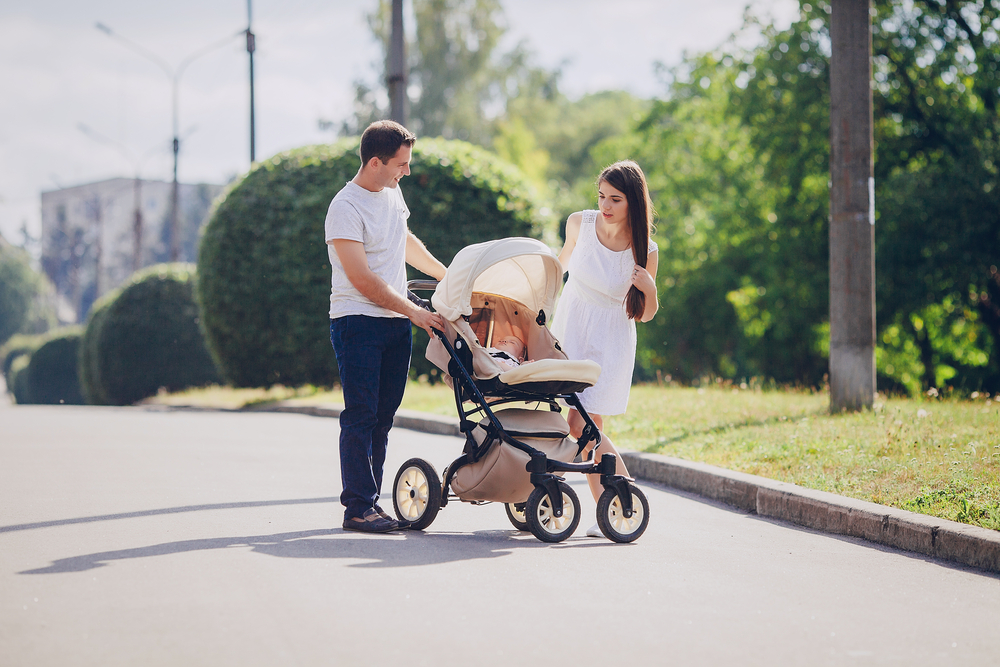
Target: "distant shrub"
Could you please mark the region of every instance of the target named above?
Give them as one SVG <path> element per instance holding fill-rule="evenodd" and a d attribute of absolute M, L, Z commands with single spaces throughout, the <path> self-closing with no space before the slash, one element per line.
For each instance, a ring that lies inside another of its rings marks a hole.
<path fill-rule="evenodd" d="M 15 378 L 15 397 L 18 403 L 41 404 L 83 404 L 84 400 L 80 390 L 77 371 L 78 348 L 82 331 L 80 327 L 70 327 L 50 334 L 47 341 L 27 357 L 27 363 Z"/>
<path fill-rule="evenodd" d="M 80 382 L 81 392 L 87 404 L 96 405 L 110 405 L 111 401 L 106 394 L 100 378 L 100 368 L 98 362 L 98 342 L 100 338 L 100 333 L 108 308 L 121 293 L 121 289 L 117 289 L 104 295 L 92 305 L 80 344 L 78 359 L 78 374 Z"/>
<path fill-rule="evenodd" d="M 30 359 L 30 355 L 20 355 L 14 359 L 9 372 L 8 379 L 8 389 L 17 404 L 27 404 L 29 401 L 27 375 L 24 371 L 28 365 Z"/>
<path fill-rule="evenodd" d="M 2 361 L 2 371 L 9 392 L 13 390 L 12 364 L 20 357 L 28 356 L 40 347 L 48 338 L 43 334 L 29 335 L 19 334 L 10 338 L 0 349 L 0 361 Z"/>
<path fill-rule="evenodd" d="M 26 252 L 9 244 L 0 237 L 0 344 L 4 343 L 13 335 L 21 331 L 24 325 L 28 322 L 33 303 L 42 286 L 42 280 L 35 270 L 31 267 L 29 258 Z"/>
<path fill-rule="evenodd" d="M 199 323 L 198 309 L 194 299 L 194 266 L 182 264 L 155 265 L 137 274 L 108 303 L 102 303 L 98 314 L 90 318 L 84 351 L 80 356 L 80 367 L 86 369 L 86 397 L 116 405 L 127 405 L 156 394 L 161 387 L 171 391 L 218 382 L 219 376 L 205 343 Z"/>
<path fill-rule="evenodd" d="M 276 384 L 329 386 L 337 380 L 336 360 L 329 340 L 330 269 L 324 235 L 324 221 L 331 199 L 358 171 L 357 138 L 330 145 L 301 148 L 262 162 L 218 200 L 199 248 L 199 297 L 208 342 L 225 378 L 236 386 L 255 387 Z M 409 227 L 445 265 L 459 249 L 473 243 L 510 236 L 542 236 L 544 222 L 520 171 L 481 149 L 464 142 L 422 138 L 415 144 L 410 176 L 401 183 L 410 214 Z M 415 367 L 423 362 L 422 355 L 414 355 Z"/>

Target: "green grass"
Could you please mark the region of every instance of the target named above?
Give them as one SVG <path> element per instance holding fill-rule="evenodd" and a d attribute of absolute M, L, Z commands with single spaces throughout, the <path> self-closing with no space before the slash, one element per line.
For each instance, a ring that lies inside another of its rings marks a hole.
<path fill-rule="evenodd" d="M 146 399 L 140 403 L 147 404 L 197 406 L 231 409 L 237 409 L 253 405 L 269 403 L 286 400 L 309 400 L 321 393 L 313 387 L 290 388 L 279 385 L 275 385 L 268 389 L 246 388 L 234 388 L 226 386 L 213 385 L 208 387 L 194 388 L 172 393 L 161 390 L 157 396 Z M 336 398 L 330 398 L 325 402 L 341 402 L 339 392 Z"/>
<path fill-rule="evenodd" d="M 622 448 L 666 454 L 926 514 L 1000 530 L 1000 402 L 983 395 L 970 400 L 881 398 L 869 412 L 828 415 L 828 394 L 805 391 L 774 390 L 726 385 L 692 388 L 646 385 L 633 387 L 627 415 L 608 418 L 604 427 L 609 437 Z M 289 399 L 304 403 L 341 402 L 340 392 L 319 391 L 313 388 L 257 390 L 209 389 L 157 397 L 156 402 L 215 403 L 232 391 L 231 405 Z M 401 407 L 436 414 L 456 416 L 451 392 L 446 386 L 410 383 Z"/>
<path fill-rule="evenodd" d="M 872 410 L 859 413 L 828 415 L 828 395 L 807 392 L 742 390 L 734 388 L 665 388 L 634 387 L 627 415 L 609 419 L 605 431 L 623 448 L 654 452 L 705 463 L 882 504 L 1000 530 L 1000 403 L 984 396 L 973 400 L 921 400 L 894 398 L 879 400 Z"/>

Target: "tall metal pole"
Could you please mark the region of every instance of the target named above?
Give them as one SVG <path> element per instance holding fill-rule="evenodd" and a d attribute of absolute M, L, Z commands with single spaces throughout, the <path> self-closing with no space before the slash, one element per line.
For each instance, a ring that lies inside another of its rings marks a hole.
<path fill-rule="evenodd" d="M 95 226 L 95 240 L 94 249 L 95 271 L 95 302 L 102 294 L 102 277 L 104 224 L 103 217 L 103 202 L 99 191 L 93 201 L 93 210 Z"/>
<path fill-rule="evenodd" d="M 177 262 L 179 257 L 180 238 L 179 219 L 179 193 L 178 170 L 179 149 L 180 145 L 178 123 L 178 84 L 181 69 L 174 74 L 172 81 L 172 114 L 173 136 L 172 144 L 173 154 L 173 173 L 171 195 L 170 222 L 170 262 Z"/>
<path fill-rule="evenodd" d="M 143 223 L 141 205 L 141 180 L 138 169 L 135 174 L 133 191 L 134 197 L 133 243 L 133 272 L 138 271 L 142 265 L 142 231 Z"/>
<path fill-rule="evenodd" d="M 405 43 L 403 27 L 403 0 L 393 0 L 392 7 L 392 23 L 389 64 L 389 68 L 387 80 L 390 102 L 390 109 L 391 119 L 405 126 L 407 119 L 406 98 Z"/>
<path fill-rule="evenodd" d="M 869 0 L 833 0 L 831 19 L 831 201 L 829 243 L 830 261 L 830 412 L 854 411 L 872 406 L 876 389 L 875 368 L 874 198 L 871 69 L 872 38 Z"/>
<path fill-rule="evenodd" d="M 253 55 L 255 51 L 255 36 L 252 30 L 252 0 L 247 0 L 248 12 L 248 26 L 246 32 L 246 38 L 247 42 L 246 46 L 249 57 L 249 81 L 250 103 L 250 159 L 251 165 L 255 160 L 255 113 L 254 90 L 254 76 Z"/>

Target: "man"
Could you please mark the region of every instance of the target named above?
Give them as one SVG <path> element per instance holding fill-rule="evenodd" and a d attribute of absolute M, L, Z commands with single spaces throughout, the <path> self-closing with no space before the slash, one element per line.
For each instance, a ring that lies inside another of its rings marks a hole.
<path fill-rule="evenodd" d="M 400 527 L 377 503 L 381 485 L 388 434 L 406 385 L 411 347 L 411 322 L 432 334 L 432 328 L 444 329 L 442 318 L 411 303 L 405 296 L 406 282 L 405 262 L 440 281 L 447 270 L 407 228 L 408 210 L 398 184 L 408 173 L 415 136 L 398 123 L 378 120 L 366 129 L 361 140 L 361 166 L 356 176 L 333 198 L 326 217 L 325 233 L 331 267 L 330 332 L 340 372 L 345 408 L 340 417 L 340 454 L 343 489 L 340 500 L 345 507 L 343 529 L 385 533 Z"/>

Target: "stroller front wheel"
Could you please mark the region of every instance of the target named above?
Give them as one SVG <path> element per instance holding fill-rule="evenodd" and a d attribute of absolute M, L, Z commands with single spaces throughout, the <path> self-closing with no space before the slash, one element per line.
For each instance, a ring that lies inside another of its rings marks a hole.
<path fill-rule="evenodd" d="M 561 480 L 556 486 L 562 494 L 562 516 L 556 517 L 548 491 L 540 486 L 536 486 L 529 496 L 525 508 L 525 518 L 530 532 L 541 541 L 552 543 L 560 542 L 571 536 L 578 526 L 580 519 L 580 505 L 579 498 L 570 486 Z"/>
<path fill-rule="evenodd" d="M 649 509 L 648 502 L 643 492 L 633 484 L 628 484 L 632 497 L 632 513 L 629 518 L 624 515 L 621 500 L 614 488 L 606 488 L 599 499 L 597 506 L 597 522 L 603 534 L 614 542 L 623 543 L 633 542 L 639 538 L 647 528 L 649 520 Z"/>
<path fill-rule="evenodd" d="M 442 495 L 441 480 L 432 464 L 420 458 L 414 458 L 405 462 L 398 471 L 394 481 L 393 504 L 397 517 L 408 522 L 411 529 L 422 530 L 429 526 L 434 520 L 441 507 Z"/>

